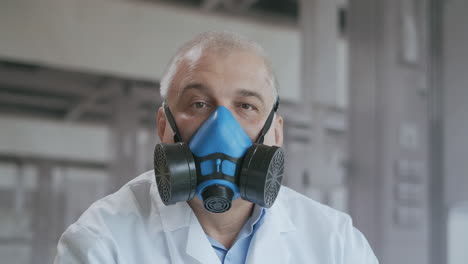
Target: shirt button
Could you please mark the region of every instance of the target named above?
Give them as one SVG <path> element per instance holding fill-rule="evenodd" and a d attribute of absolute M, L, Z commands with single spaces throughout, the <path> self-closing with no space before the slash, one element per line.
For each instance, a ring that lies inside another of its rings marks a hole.
<path fill-rule="evenodd" d="M 230 261 L 231 260 L 231 256 L 229 253 L 226 257 L 227 261 Z"/>

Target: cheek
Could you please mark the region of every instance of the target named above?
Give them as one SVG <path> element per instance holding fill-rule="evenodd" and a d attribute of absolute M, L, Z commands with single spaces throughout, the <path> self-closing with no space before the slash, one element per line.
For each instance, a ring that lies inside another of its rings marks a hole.
<path fill-rule="evenodd" d="M 162 140 L 162 142 L 167 143 L 174 143 L 174 133 L 171 128 L 169 123 L 166 120 L 166 125 L 164 130 L 164 134 Z"/>
<path fill-rule="evenodd" d="M 260 134 L 262 127 L 263 129 L 263 124 L 260 124 L 260 122 L 249 122 L 245 121 L 243 122 L 239 122 L 243 129 L 247 134 L 252 141 L 252 142 L 256 142 Z"/>
<path fill-rule="evenodd" d="M 192 116 L 182 115 L 180 115 L 177 120 L 178 127 L 184 142 L 189 142 L 189 141 L 197 130 L 202 124 L 204 120 L 203 118 L 196 118 Z"/>

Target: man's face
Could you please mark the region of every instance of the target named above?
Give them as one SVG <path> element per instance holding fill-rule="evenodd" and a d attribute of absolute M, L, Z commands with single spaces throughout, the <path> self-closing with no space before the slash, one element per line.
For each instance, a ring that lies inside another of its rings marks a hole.
<path fill-rule="evenodd" d="M 272 88 L 268 86 L 264 64 L 262 59 L 252 53 L 243 51 L 235 51 L 228 54 L 218 54 L 212 53 L 205 54 L 195 61 L 183 60 L 180 64 L 167 94 L 167 102 L 174 117 L 183 141 L 187 143 L 201 125 L 218 106 L 224 106 L 230 110 L 252 141 L 256 141 L 263 126 L 273 106 Z M 277 114 L 265 138 L 264 144 L 282 146 L 282 118 Z M 173 132 L 167 120 L 164 110 L 160 108 L 158 112 L 158 132 L 161 142 L 169 143 L 173 142 Z"/>

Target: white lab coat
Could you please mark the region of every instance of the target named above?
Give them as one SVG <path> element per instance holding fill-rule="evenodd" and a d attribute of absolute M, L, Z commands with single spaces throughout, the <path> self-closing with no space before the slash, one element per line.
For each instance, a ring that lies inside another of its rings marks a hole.
<path fill-rule="evenodd" d="M 55 263 L 137 263 L 141 264 L 146 263 L 193 263 L 214 264 L 220 261 L 205 234 L 196 217 L 186 202 L 182 202 L 169 206 L 163 204 L 158 194 L 153 171 L 149 171 L 126 184 L 119 191 L 96 202 L 73 224 L 67 229 L 60 239 Z M 259 228 L 252 239 L 246 263 L 259 263 L 277 264 L 295 263 L 338 264 L 374 264 L 378 262 L 363 235 L 353 227 L 349 216 L 307 198 L 288 188 L 283 186 L 274 205 L 266 211 L 263 224 Z"/>

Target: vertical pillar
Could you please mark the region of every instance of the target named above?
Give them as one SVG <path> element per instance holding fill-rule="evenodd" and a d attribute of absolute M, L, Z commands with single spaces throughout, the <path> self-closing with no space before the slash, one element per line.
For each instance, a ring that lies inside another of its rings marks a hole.
<path fill-rule="evenodd" d="M 50 249 L 52 245 L 51 234 L 51 215 L 52 211 L 50 207 L 53 198 L 52 195 L 52 164 L 45 162 L 40 162 L 37 167 L 37 189 L 35 194 L 33 215 L 32 220 L 32 231 L 33 229 L 32 247 L 30 259 L 30 263 L 50 263 L 51 260 Z"/>
<path fill-rule="evenodd" d="M 349 209 L 355 225 L 366 237 L 376 253 L 377 257 L 381 257 L 380 232 L 381 223 L 380 214 L 381 199 L 379 195 L 381 187 L 379 173 L 378 152 L 381 140 L 378 130 L 379 125 L 377 97 L 375 88 L 377 85 L 376 58 L 377 38 L 378 33 L 376 7 L 378 1 L 356 1 L 350 0 L 349 11 L 348 37 L 350 50 L 350 71 L 349 136 L 348 140 L 350 156 L 349 185 Z"/>
<path fill-rule="evenodd" d="M 24 170 L 24 163 L 20 161 L 19 160 L 16 164 L 15 190 L 14 209 L 16 218 L 19 219 L 23 216 L 24 216 L 25 210 L 25 188 L 24 177 L 25 179 Z"/>
<path fill-rule="evenodd" d="M 431 57 L 435 62 L 431 74 L 434 83 L 432 92 L 437 96 L 433 96 L 434 106 L 432 113 L 432 137 L 436 144 L 432 151 L 432 163 L 434 170 L 432 177 L 431 196 L 433 205 L 432 218 L 432 229 L 434 233 L 431 238 L 432 245 L 431 252 L 432 263 L 446 263 L 450 264 L 463 263 L 467 261 L 467 238 L 465 230 L 468 223 L 466 219 L 457 226 L 456 215 L 462 219 L 463 211 L 467 209 L 468 197 L 468 165 L 467 161 L 468 151 L 468 142 L 466 138 L 468 131 L 468 125 L 466 121 L 468 114 L 468 91 L 467 87 L 468 79 L 466 72 L 468 65 L 468 54 L 466 50 L 468 43 L 468 33 L 466 29 L 468 22 L 468 2 L 464 0 L 440 1 L 431 0 L 434 19 L 432 24 L 434 33 Z M 446 219 L 449 212 L 451 217 Z M 448 235 L 447 228 L 451 231 Z"/>
<path fill-rule="evenodd" d="M 139 126 L 138 103 L 134 95 L 131 81 L 121 81 L 115 83 L 117 92 L 113 102 L 113 122 L 110 129 L 111 137 L 111 151 L 112 155 L 110 180 L 111 192 L 118 189 L 127 182 L 137 176 L 137 133 Z"/>
<path fill-rule="evenodd" d="M 337 106 L 342 107 L 339 97 L 341 87 L 338 72 L 339 68 L 338 48 L 339 50 L 340 38 L 338 12 L 338 7 L 342 5 L 343 0 L 302 0 L 300 3 L 300 24 L 302 36 L 302 86 L 303 90 L 302 97 L 308 103 L 314 103 L 322 105 Z"/>
<path fill-rule="evenodd" d="M 331 135 L 328 122 L 332 115 L 339 115 L 343 118 L 346 105 L 344 98 L 346 86 L 345 73 L 347 66 L 343 64 L 346 60 L 337 56 L 342 55 L 347 55 L 342 52 L 345 42 L 340 38 L 339 13 L 339 7 L 344 5 L 345 0 L 301 0 L 300 5 L 300 23 L 302 35 L 302 71 L 303 107 L 307 115 L 311 116 L 311 131 L 301 163 L 307 164 L 307 168 L 302 175 L 307 191 L 312 196 L 316 193 L 326 193 L 333 187 L 346 185 L 341 173 L 336 173 L 342 170 L 343 163 L 331 158 L 335 156 L 345 157 L 344 152 L 345 146 L 338 147 L 344 134 L 344 130 Z"/>
<path fill-rule="evenodd" d="M 63 166 L 57 167 L 60 165 L 55 164 L 53 172 L 52 185 L 51 189 L 52 195 L 52 200 L 49 206 L 52 210 L 51 214 L 50 231 L 50 236 L 53 241 L 57 241 L 68 226 L 65 225 L 65 207 L 68 197 L 65 191 L 66 172 L 67 168 Z"/>
<path fill-rule="evenodd" d="M 443 42 L 451 38 L 454 43 L 459 43 L 459 38 L 458 34 L 452 38 L 444 37 L 442 26 L 446 24 L 442 22 L 444 16 L 443 12 L 447 13 L 448 9 L 443 4 L 447 1 L 429 0 L 429 9 L 430 36 L 429 41 L 431 58 L 430 65 L 430 74 L 428 80 L 430 83 L 430 88 L 429 97 L 431 101 L 429 106 L 430 130 L 430 174 L 431 178 L 430 189 L 430 198 L 431 208 L 430 217 L 431 221 L 430 226 L 431 233 L 429 238 L 430 244 L 430 264 L 449 263 L 447 251 L 448 249 L 448 239 L 447 237 L 449 228 L 447 225 L 448 211 L 445 193 L 446 184 L 444 168 L 444 137 L 443 102 L 444 98 L 443 94 L 444 86 L 442 81 L 443 47 Z M 456 16 L 450 15 L 445 17 L 457 21 Z M 453 32 L 450 25 L 447 32 Z M 461 41 L 460 46 L 465 46 Z M 459 54 L 454 55 L 458 58 Z M 456 26 L 459 22 L 454 23 Z M 460 68 L 457 65 L 456 69 Z"/>

